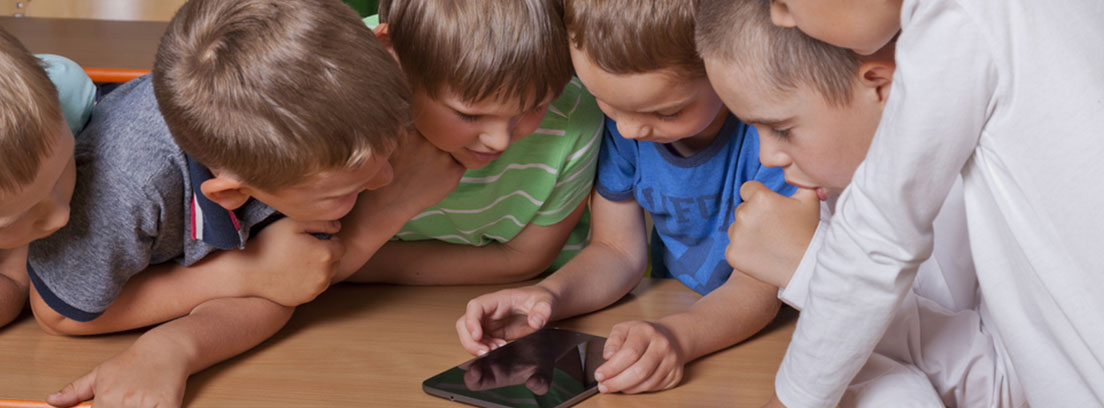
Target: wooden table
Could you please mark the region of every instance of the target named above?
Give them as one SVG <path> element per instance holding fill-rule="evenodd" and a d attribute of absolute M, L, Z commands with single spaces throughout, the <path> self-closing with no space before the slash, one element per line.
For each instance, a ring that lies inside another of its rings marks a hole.
<path fill-rule="evenodd" d="M 152 22 L 43 18 L 0 17 L 0 26 L 18 39 L 33 53 L 47 53 L 61 55 L 74 60 L 86 70 L 95 82 L 121 82 L 152 70 L 155 54 L 162 35 L 168 24 L 164 22 Z"/>
<path fill-rule="evenodd" d="M 406 287 L 380 285 L 339 285 L 300 309 L 280 333 L 253 350 L 195 375 L 188 382 L 184 405 L 194 407 L 345 406 L 418 407 L 463 407 L 421 391 L 421 381 L 470 358 L 457 341 L 453 326 L 469 298 L 506 286 Z M 663 407 L 759 406 L 773 393 L 773 379 L 796 323 L 796 313 L 785 308 L 777 320 L 763 332 L 742 344 L 706 357 L 688 366 L 683 384 L 672 390 L 644 395 L 598 395 L 585 400 L 580 407 L 650 406 Z M 90 370 L 97 364 L 126 348 L 140 333 L 77 338 L 45 335 L 27 315 L 0 331 L 0 398 L 39 400 Z M 602 311 L 552 324 L 605 337 L 614 323 L 633 319 L 653 319 L 689 308 L 700 297 L 674 280 L 645 280 L 629 297 Z"/>

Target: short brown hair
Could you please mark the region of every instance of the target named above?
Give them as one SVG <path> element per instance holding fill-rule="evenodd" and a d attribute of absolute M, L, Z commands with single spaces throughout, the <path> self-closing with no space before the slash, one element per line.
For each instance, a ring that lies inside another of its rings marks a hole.
<path fill-rule="evenodd" d="M 572 45 L 585 53 L 589 59 L 604 71 L 615 74 L 637 74 L 671 69 L 674 74 L 694 78 L 705 77 L 704 65 L 695 48 L 695 12 L 698 0 L 565 0 L 564 22 Z"/>
<path fill-rule="evenodd" d="M 322 170 L 356 168 L 372 156 L 391 149 L 411 129 L 410 92 L 396 62 L 351 8 L 338 0 L 192 0 L 184 4 L 171 21 L 158 49 L 153 76 L 155 94 L 165 121 L 180 148 L 208 167 L 226 170 L 257 189 L 270 190 L 294 184 Z"/>
<path fill-rule="evenodd" d="M 466 102 L 476 102 L 492 98 L 501 101 L 519 101 L 523 107 L 533 108 L 550 94 L 558 95 L 573 75 L 566 35 L 562 24 L 562 6 L 558 0 L 504 0 L 482 1 L 458 0 L 382 0 L 380 4 L 380 22 L 388 24 L 391 43 L 412 87 L 436 99 L 442 91 L 449 90 Z"/>
<path fill-rule="evenodd" d="M 852 88 L 862 61 L 859 55 L 849 50 L 833 46 L 808 36 L 795 28 L 783 28 L 775 26 L 771 20 L 768 0 L 702 0 L 698 13 L 697 39 L 698 51 L 705 58 L 716 58 L 731 64 L 734 69 L 748 70 L 778 91 L 790 91 L 801 85 L 811 86 L 829 102 L 837 106 L 847 106 L 852 96 Z"/>
<path fill-rule="evenodd" d="M 0 73 L 0 117 L 0 193 L 14 193 L 31 183 L 37 175 L 42 159 L 51 153 L 56 143 L 55 134 L 64 122 L 56 88 L 47 75 L 41 61 L 29 53 L 18 40 L 0 28 Z"/>

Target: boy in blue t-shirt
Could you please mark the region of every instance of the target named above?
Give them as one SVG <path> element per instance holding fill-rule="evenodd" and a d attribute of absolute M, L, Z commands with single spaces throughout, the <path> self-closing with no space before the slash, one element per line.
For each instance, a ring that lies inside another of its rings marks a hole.
<path fill-rule="evenodd" d="M 628 293 L 641 280 L 648 256 L 643 209 L 650 212 L 655 222 L 652 259 L 656 275 L 674 277 L 705 296 L 686 312 L 667 316 L 655 322 L 637 321 L 619 323 L 612 329 L 602 356 L 608 361 L 595 371 L 600 391 L 634 393 L 661 390 L 676 386 L 681 381 L 684 364 L 746 339 L 766 325 L 778 311 L 777 289 L 735 271 L 726 263 L 727 230 L 740 199 L 739 190 L 746 181 L 757 181 L 783 194 L 791 194 L 795 188 L 786 184 L 781 170 L 764 168 L 758 161 L 759 147 L 756 131 L 735 118 L 725 108 L 705 77 L 704 66 L 694 49 L 694 3 L 671 0 L 656 2 L 645 9 L 633 1 L 566 1 L 565 21 L 572 44 L 572 58 L 578 75 L 609 117 L 599 161 L 598 177 L 592 201 L 592 242 L 558 272 L 534 286 L 500 291 L 474 299 L 457 323 L 458 335 L 467 351 L 482 354 L 551 321 L 603 308 Z"/>
<path fill-rule="evenodd" d="M 75 176 L 73 165 L 73 137 L 87 122 L 93 103 L 95 88 L 88 76 L 72 61 L 56 55 L 32 55 L 12 36 L 0 29 L 0 72 L 6 73 L 0 80 L 0 144 L 3 156 L 0 160 L 0 326 L 7 324 L 23 310 L 28 296 L 29 282 L 26 267 L 28 243 L 51 234 L 66 224 L 69 214 L 69 200 L 72 194 Z"/>

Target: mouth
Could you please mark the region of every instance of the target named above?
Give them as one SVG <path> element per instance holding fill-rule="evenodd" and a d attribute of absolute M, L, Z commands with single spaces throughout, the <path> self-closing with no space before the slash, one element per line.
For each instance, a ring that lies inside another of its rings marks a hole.
<path fill-rule="evenodd" d="M 491 152 L 482 152 L 469 149 L 466 148 L 467 151 L 471 156 L 480 161 L 488 162 L 496 159 L 502 155 L 503 151 Z"/>
<path fill-rule="evenodd" d="M 822 201 L 827 201 L 827 194 L 822 187 L 809 186 L 799 183 L 794 182 L 786 178 L 786 183 L 797 187 L 801 189 L 806 189 L 815 191 L 819 200 Z"/>

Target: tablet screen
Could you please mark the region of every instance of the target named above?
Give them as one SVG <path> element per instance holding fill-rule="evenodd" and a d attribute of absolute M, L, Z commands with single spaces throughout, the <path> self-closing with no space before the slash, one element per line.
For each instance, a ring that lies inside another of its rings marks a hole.
<path fill-rule="evenodd" d="M 484 407 L 564 407 L 572 405 L 595 393 L 597 384 L 594 378 L 594 370 L 604 362 L 602 355 L 605 338 L 567 330 L 545 328 L 516 340 L 500 348 L 450 369 L 423 382 L 423 388 L 427 393 L 456 401 Z"/>

